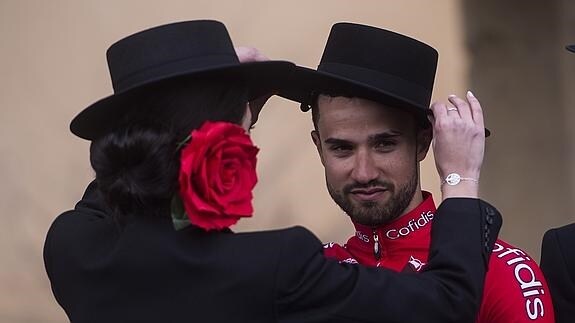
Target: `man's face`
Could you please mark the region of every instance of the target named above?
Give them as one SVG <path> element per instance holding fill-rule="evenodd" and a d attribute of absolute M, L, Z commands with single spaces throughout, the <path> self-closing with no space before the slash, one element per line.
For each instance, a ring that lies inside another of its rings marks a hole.
<path fill-rule="evenodd" d="M 426 155 L 431 137 L 430 131 L 416 131 L 415 119 L 404 111 L 384 106 L 378 103 L 359 98 L 331 97 L 322 95 L 318 99 L 319 119 L 317 124 L 318 130 L 312 133 L 312 138 L 317 148 L 324 166 L 327 186 L 331 197 L 355 222 L 370 226 L 376 226 L 386 223 L 415 208 L 420 201 L 415 193 L 420 193 L 418 169 L 418 164 Z"/>

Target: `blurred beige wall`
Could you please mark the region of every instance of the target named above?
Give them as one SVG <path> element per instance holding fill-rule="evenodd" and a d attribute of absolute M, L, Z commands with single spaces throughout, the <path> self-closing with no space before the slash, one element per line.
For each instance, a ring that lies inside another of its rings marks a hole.
<path fill-rule="evenodd" d="M 509 242 L 525 248 L 538 261 L 542 235 L 550 227 L 558 226 L 575 221 L 575 213 L 569 203 L 575 195 L 575 169 L 574 165 L 575 131 L 573 125 L 575 118 L 575 55 L 565 50 L 565 45 L 575 43 L 575 2 L 570 0 L 527 1 L 520 0 L 466 0 L 462 5 L 465 28 L 465 39 L 469 63 L 468 80 L 475 93 L 480 97 L 485 108 L 486 122 L 493 131 L 493 136 L 488 138 L 487 153 L 482 175 L 482 195 L 497 206 L 505 217 L 501 236 Z"/>
<path fill-rule="evenodd" d="M 65 316 L 52 297 L 42 263 L 42 246 L 45 234 L 53 218 L 76 203 L 92 176 L 88 160 L 88 143 L 72 136 L 68 130 L 69 121 L 81 109 L 94 101 L 112 93 L 104 53 L 109 44 L 127 35 L 145 28 L 174 21 L 211 18 L 226 23 L 236 45 L 256 46 L 271 58 L 291 60 L 313 68 L 319 61 L 331 24 L 342 21 L 358 22 L 393 30 L 420 39 L 439 50 L 440 58 L 434 94 L 434 100 L 445 99 L 449 93 L 462 94 L 468 89 L 468 54 L 465 48 L 465 20 L 461 2 L 456 0 L 356 1 L 269 1 L 167 0 L 163 1 L 121 0 L 84 1 L 70 0 L 0 0 L 0 179 L 0 206 L 2 223 L 0 230 L 2 261 L 0 274 L 0 322 L 65 322 Z M 255 141 L 262 149 L 259 159 L 260 181 L 256 190 L 256 218 L 241 222 L 237 230 L 273 228 L 299 224 L 309 227 L 325 241 L 343 241 L 354 232 L 345 215 L 332 203 L 325 189 L 323 170 L 309 136 L 311 128 L 310 115 L 301 113 L 297 104 L 274 97 L 263 112 L 254 132 Z M 433 161 L 430 156 L 424 163 L 422 174 L 423 188 L 434 192 L 436 200 L 440 199 Z M 536 236 L 513 229 L 514 242 L 520 245 L 532 239 L 539 240 L 546 225 L 538 218 Z M 538 249 L 530 245 L 529 252 L 538 253 Z"/>

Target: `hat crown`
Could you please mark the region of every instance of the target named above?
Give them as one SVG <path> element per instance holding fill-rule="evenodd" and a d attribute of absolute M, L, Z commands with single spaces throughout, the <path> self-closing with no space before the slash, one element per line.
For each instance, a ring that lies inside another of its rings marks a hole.
<path fill-rule="evenodd" d="M 412 38 L 390 31 L 370 26 L 348 23 L 340 23 L 333 25 L 317 71 L 363 84 L 377 90 L 382 91 L 401 100 L 424 109 L 428 107 L 431 99 L 438 57 L 437 51 L 430 46 Z"/>
<path fill-rule="evenodd" d="M 227 64 L 239 64 L 238 60 L 231 40 L 224 24 L 218 21 L 206 20 L 173 23 L 148 29 L 126 37 L 113 44 L 107 51 L 107 59 L 113 87 L 115 93 L 120 93 L 148 82 L 151 79 L 159 79 L 164 74 L 168 75 L 175 73 L 177 68 L 185 64 L 187 69 L 208 69 L 212 66 Z"/>
<path fill-rule="evenodd" d="M 333 24 L 318 70 L 326 64 L 337 64 L 352 65 L 358 67 L 396 76 L 429 89 L 433 87 L 438 58 L 438 52 L 430 46 L 413 38 L 390 31 L 370 26 L 348 23 Z"/>

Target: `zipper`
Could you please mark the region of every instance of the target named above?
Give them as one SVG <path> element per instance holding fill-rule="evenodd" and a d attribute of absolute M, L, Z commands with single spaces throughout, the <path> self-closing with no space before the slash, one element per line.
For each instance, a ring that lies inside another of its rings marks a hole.
<path fill-rule="evenodd" d="M 381 246 L 379 242 L 379 239 L 377 231 L 374 229 L 372 229 L 373 236 L 374 242 L 374 256 L 376 260 L 380 260 L 381 256 Z"/>

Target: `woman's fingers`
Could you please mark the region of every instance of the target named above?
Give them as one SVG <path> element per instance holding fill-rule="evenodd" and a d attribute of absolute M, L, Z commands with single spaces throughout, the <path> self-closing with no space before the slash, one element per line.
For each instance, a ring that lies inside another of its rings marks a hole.
<path fill-rule="evenodd" d="M 438 120 L 445 120 L 447 117 L 447 105 L 442 102 L 434 102 L 430 107 L 433 113 L 432 117 L 433 119 L 432 126 L 433 124 L 434 128 Z"/>
<path fill-rule="evenodd" d="M 483 112 L 479 101 L 474 95 L 471 91 L 468 91 L 466 96 L 470 106 L 472 114 L 473 119 L 476 124 L 483 129 L 484 125 Z"/>
<path fill-rule="evenodd" d="M 434 143 L 433 148 L 436 164 L 440 176 L 444 181 L 446 176 L 452 173 L 456 173 L 471 183 L 464 183 L 473 189 L 473 195 L 477 188 L 475 184 L 479 177 L 484 155 L 484 132 L 482 111 L 479 102 L 472 94 L 467 94 L 467 100 L 454 96 L 448 97 L 449 103 L 436 102 L 430 107 L 434 114 L 428 118 L 433 125 Z M 470 192 L 466 192 L 468 197 Z M 453 190 L 452 186 L 449 190 Z"/>
<path fill-rule="evenodd" d="M 236 54 L 238 58 L 241 63 L 254 62 L 268 61 L 269 59 L 258 50 L 257 48 L 244 46 L 238 46 L 240 47 L 235 47 Z"/>
<path fill-rule="evenodd" d="M 449 102 L 451 102 L 461 118 L 462 119 L 466 121 L 473 121 L 473 120 L 470 108 L 468 103 L 464 100 L 460 98 L 455 95 L 450 95 L 448 98 Z M 448 110 L 450 109 L 449 107 Z"/>

